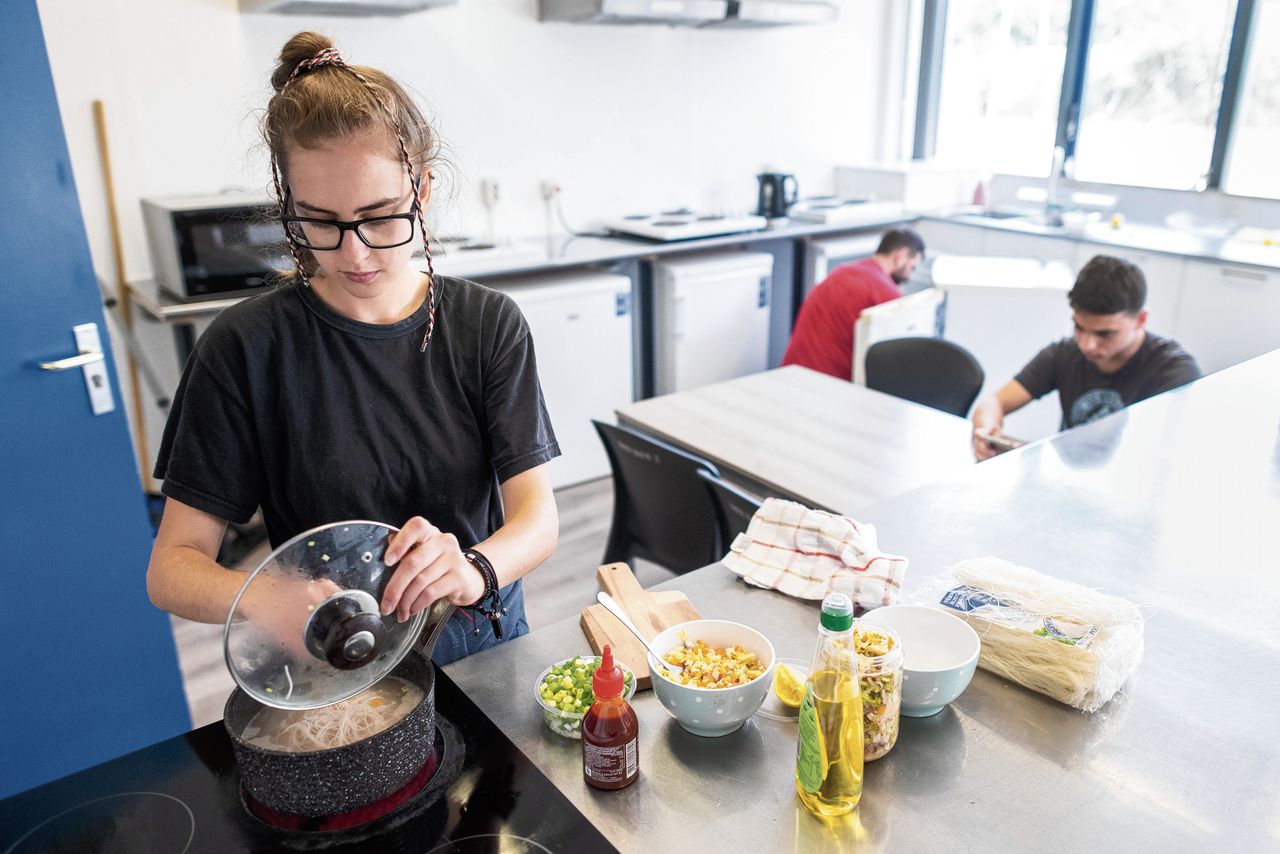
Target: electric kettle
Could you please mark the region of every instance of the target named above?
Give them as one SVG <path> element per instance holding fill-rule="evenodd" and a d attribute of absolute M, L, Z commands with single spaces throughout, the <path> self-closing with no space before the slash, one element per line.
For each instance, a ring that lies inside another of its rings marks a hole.
<path fill-rule="evenodd" d="M 770 219 L 786 217 L 791 206 L 796 202 L 798 195 L 798 183 L 794 175 L 776 172 L 765 172 L 756 176 L 759 183 L 757 208 L 756 214 Z"/>

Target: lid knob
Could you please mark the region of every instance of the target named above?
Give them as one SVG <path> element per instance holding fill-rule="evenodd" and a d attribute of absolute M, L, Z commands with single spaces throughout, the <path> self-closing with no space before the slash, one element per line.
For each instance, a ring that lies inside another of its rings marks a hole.
<path fill-rule="evenodd" d="M 311 653 L 337 669 L 350 670 L 362 667 L 375 659 L 383 646 L 385 627 L 375 599 L 369 593 L 358 590 L 346 590 L 331 596 L 315 608 L 308 620 L 304 632 L 305 645 Z"/>

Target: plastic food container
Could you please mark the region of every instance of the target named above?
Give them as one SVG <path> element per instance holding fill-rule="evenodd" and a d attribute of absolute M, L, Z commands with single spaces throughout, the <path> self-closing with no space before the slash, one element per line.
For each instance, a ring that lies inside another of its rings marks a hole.
<path fill-rule="evenodd" d="M 903 650 L 898 636 L 887 626 L 856 620 L 855 624 L 856 646 L 859 656 L 859 669 L 863 717 L 864 762 L 884 757 L 893 747 L 898 737 L 903 674 Z"/>
<path fill-rule="evenodd" d="M 600 656 L 588 655 L 581 655 L 560 660 L 547 667 L 538 677 L 533 686 L 534 698 L 543 714 L 544 723 L 551 731 L 563 737 L 581 739 L 581 724 L 590 703 L 583 703 L 582 707 L 575 711 L 568 711 L 552 705 L 543 699 L 541 692 L 541 686 L 553 669 L 559 667 L 577 659 L 588 665 L 585 669 L 589 673 L 599 666 L 601 660 Z M 624 674 L 626 685 L 623 696 L 629 702 L 635 693 L 636 682 L 633 672 L 623 663 L 615 658 L 615 662 Z"/>

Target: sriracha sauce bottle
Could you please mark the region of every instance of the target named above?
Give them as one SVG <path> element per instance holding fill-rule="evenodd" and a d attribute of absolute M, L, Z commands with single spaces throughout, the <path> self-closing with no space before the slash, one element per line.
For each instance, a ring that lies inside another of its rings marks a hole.
<path fill-rule="evenodd" d="M 638 775 L 638 722 L 634 711 L 623 696 L 625 684 L 623 671 L 615 664 L 610 645 L 605 645 L 603 650 L 601 663 L 593 675 L 593 691 L 595 699 L 582 721 L 583 767 L 585 781 L 595 788 L 607 790 L 621 789 L 634 781 Z"/>

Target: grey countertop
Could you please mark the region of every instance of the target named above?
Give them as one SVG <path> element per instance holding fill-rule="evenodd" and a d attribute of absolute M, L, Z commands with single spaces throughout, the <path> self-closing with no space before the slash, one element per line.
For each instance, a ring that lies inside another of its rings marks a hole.
<path fill-rule="evenodd" d="M 915 220 L 917 215 L 905 213 L 900 215 L 869 217 L 861 221 L 827 225 L 795 221 L 775 222 L 765 229 L 689 240 L 662 242 L 619 236 L 576 236 L 556 235 L 543 239 L 519 240 L 506 248 L 508 257 L 496 256 L 491 260 L 484 258 L 482 253 L 468 253 L 464 250 L 438 256 L 435 263 L 441 273 L 462 277 L 496 276 L 554 270 L 569 267 L 609 263 L 625 260 L 730 247 L 770 240 L 822 237 L 850 232 L 880 229 L 893 224 Z"/>
<path fill-rule="evenodd" d="M 607 264 L 664 255 L 742 246 L 766 241 L 829 236 L 878 229 L 894 224 L 916 220 L 916 215 L 904 213 L 899 216 L 874 216 L 861 221 L 827 225 L 801 222 L 776 222 L 763 230 L 663 243 L 636 238 L 562 235 L 517 240 L 489 250 L 448 249 L 433 255 L 434 267 L 439 274 L 469 279 L 484 280 L 507 276 L 545 273 L 568 268 Z M 138 281 L 129 286 L 138 305 L 155 320 L 188 323 L 212 315 L 259 291 L 228 294 L 206 300 L 180 301 L 161 290 L 154 281 Z"/>
<path fill-rule="evenodd" d="M 905 720 L 894 752 L 868 766 L 863 804 L 849 819 L 824 824 L 806 814 L 793 795 L 794 725 L 756 717 L 734 736 L 704 740 L 681 731 L 648 691 L 633 700 L 641 725 L 641 778 L 625 791 L 599 794 L 582 783 L 580 745 L 547 732 L 532 698 L 533 681 L 548 663 L 589 648 L 573 618 L 450 666 L 446 671 L 620 850 L 865 851 L 1075 851 L 1276 850 L 1280 847 L 1280 743 L 1274 734 L 1280 707 L 1280 646 L 1273 627 L 1280 602 L 1280 564 L 1270 536 L 1280 515 L 1280 350 L 1106 418 L 866 509 L 858 518 L 875 524 L 883 547 L 910 556 L 906 597 L 922 578 L 959 559 L 992 554 L 1132 599 L 1147 611 L 1145 660 L 1123 694 L 1091 716 L 980 671 L 962 697 L 933 719 Z M 780 656 L 807 657 L 816 634 L 814 605 L 747 586 L 717 564 L 661 585 L 686 592 L 703 615 L 747 622 L 770 636 Z"/>
<path fill-rule="evenodd" d="M 927 219 L 952 222 L 1010 232 L 1086 242 L 1208 261 L 1280 269 L 1280 245 L 1271 245 L 1230 237 L 1209 237 L 1144 223 L 1126 223 L 1116 227 L 1104 222 L 1091 223 L 1078 228 L 1049 226 L 1016 218 L 997 219 L 978 215 L 973 207 L 923 216 Z"/>
<path fill-rule="evenodd" d="M 664 243 L 618 236 L 555 236 L 517 240 L 491 251 L 448 250 L 434 256 L 435 270 L 445 275 L 482 280 L 517 275 L 539 274 L 556 270 L 740 246 L 772 240 L 817 238 L 877 229 L 922 218 L 959 223 L 1005 231 L 1089 242 L 1204 260 L 1280 269 L 1280 247 L 1231 239 L 1201 237 L 1152 225 L 1126 224 L 1117 230 L 1106 224 L 1092 224 L 1082 229 L 1056 228 L 1023 221 L 975 216 L 972 207 L 943 212 L 870 217 L 862 221 L 825 224 L 780 221 L 763 230 Z M 245 297 L 240 293 L 203 301 L 184 302 L 171 298 L 150 281 L 130 283 L 139 306 L 157 320 L 187 323 L 218 312 Z"/>

